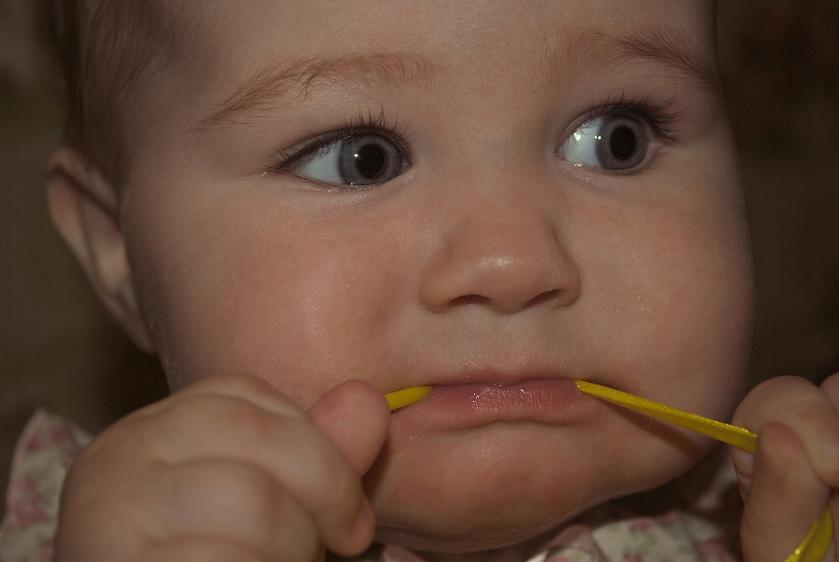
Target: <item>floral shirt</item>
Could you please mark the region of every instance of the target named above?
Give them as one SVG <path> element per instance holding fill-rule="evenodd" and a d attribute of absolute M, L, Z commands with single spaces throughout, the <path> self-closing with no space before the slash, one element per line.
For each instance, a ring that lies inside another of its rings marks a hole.
<path fill-rule="evenodd" d="M 728 546 L 736 535 L 737 520 L 722 514 L 731 512 L 732 490 L 736 491 L 736 480 L 727 457 L 715 463 L 713 470 L 700 471 L 698 478 L 683 480 L 665 495 L 686 498 L 679 509 L 657 505 L 662 494 L 637 496 L 611 502 L 588 512 L 563 529 L 546 547 L 544 551 L 524 562 L 736 562 L 737 558 Z M 0 562 L 47 562 L 52 560 L 59 499 L 63 479 L 74 458 L 91 438 L 70 422 L 40 409 L 28 422 L 17 445 L 13 460 L 4 519 L 0 525 Z M 359 562 L 424 562 L 421 558 L 399 547 L 379 545 L 361 558 Z"/>
<path fill-rule="evenodd" d="M 67 470 L 78 453 L 91 438 L 74 425 L 59 417 L 39 409 L 27 423 L 17 444 L 13 458 L 7 495 L 5 515 L 0 528 L 0 562 L 45 562 L 53 560 L 53 545 L 61 487 Z"/>

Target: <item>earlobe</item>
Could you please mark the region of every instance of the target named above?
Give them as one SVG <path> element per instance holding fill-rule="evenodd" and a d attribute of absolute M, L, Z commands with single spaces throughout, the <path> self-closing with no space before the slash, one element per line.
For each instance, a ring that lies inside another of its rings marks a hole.
<path fill-rule="evenodd" d="M 49 161 L 46 188 L 47 201 L 53 223 L 76 257 L 93 285 L 94 289 L 113 316 L 120 323 L 137 346 L 150 353 L 155 352 L 148 329 L 137 302 L 131 270 L 127 257 L 119 217 L 118 195 L 113 186 L 108 183 L 95 168 L 91 167 L 80 153 L 68 148 L 59 148 Z"/>

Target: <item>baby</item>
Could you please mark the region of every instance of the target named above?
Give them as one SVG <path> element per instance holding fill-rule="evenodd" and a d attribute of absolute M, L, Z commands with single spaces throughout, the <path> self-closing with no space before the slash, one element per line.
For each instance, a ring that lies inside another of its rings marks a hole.
<path fill-rule="evenodd" d="M 58 561 L 305 561 L 361 555 L 375 542 L 403 559 L 520 561 L 536 556 L 580 515 L 618 498 L 660 487 L 694 467 L 711 449 L 711 441 L 628 414 L 575 390 L 572 379 L 587 379 L 711 417 L 747 427 L 760 434 L 758 455 L 733 454 L 744 503 L 740 537 L 743 558 L 750 562 L 782 561 L 794 550 L 827 504 L 839 515 L 839 375 L 817 387 L 796 376 L 766 381 L 743 397 L 750 340 L 752 284 L 748 239 L 734 153 L 715 66 L 712 1 L 395 1 L 165 0 L 134 2 L 79 0 L 54 13 L 64 31 L 72 110 L 67 142 L 51 159 L 47 191 L 52 217 L 107 307 L 139 347 L 160 356 L 173 394 L 116 422 L 83 451 L 65 481 L 56 546 Z M 425 400 L 391 414 L 382 395 L 417 384 L 434 387 Z"/>

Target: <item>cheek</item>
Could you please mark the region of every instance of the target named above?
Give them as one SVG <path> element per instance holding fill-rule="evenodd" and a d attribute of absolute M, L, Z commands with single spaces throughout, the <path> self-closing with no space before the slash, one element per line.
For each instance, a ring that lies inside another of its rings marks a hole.
<path fill-rule="evenodd" d="M 752 276 L 747 231 L 734 190 L 724 184 L 708 182 L 721 187 L 701 191 L 702 184 L 693 187 L 695 196 L 670 199 L 660 205 L 646 205 L 633 213 L 624 206 L 619 213 L 601 215 L 598 231 L 592 230 L 590 244 L 598 244 L 609 251 L 592 252 L 586 268 L 591 295 L 598 295 L 600 302 L 587 303 L 601 313 L 592 315 L 591 329 L 608 341 L 603 370 L 621 373 L 632 391 L 717 418 L 727 417 L 743 383 L 750 345 L 752 310 Z"/>
<path fill-rule="evenodd" d="M 308 405 L 322 392 L 347 378 L 347 373 L 367 373 L 364 342 L 377 340 L 388 312 L 388 293 L 396 285 L 381 273 L 389 271 L 380 261 L 397 250 L 386 247 L 395 239 L 374 228 L 375 237 L 337 222 L 307 220 L 272 206 L 251 202 L 181 206 L 172 203 L 171 208 L 189 208 L 189 213 L 156 213 L 145 228 L 168 242 L 162 246 L 157 239 L 140 239 L 136 253 L 144 293 L 157 301 L 157 340 L 163 344 L 162 360 L 170 377 L 183 384 L 202 377 L 223 373 L 249 373 L 272 381 L 301 405 Z"/>

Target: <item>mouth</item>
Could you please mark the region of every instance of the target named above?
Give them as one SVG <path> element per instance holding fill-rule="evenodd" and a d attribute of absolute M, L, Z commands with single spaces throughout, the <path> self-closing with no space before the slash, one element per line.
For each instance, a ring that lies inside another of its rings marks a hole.
<path fill-rule="evenodd" d="M 423 429 L 467 429 L 494 423 L 511 423 L 530 422 L 557 425 L 571 425 L 581 422 L 592 414 L 596 400 L 580 392 L 570 377 L 532 375 L 520 377 L 508 376 L 498 373 L 484 372 L 460 377 L 463 382 L 446 382 L 430 383 L 431 389 L 425 398 L 398 413 L 398 422 L 416 430 Z"/>

